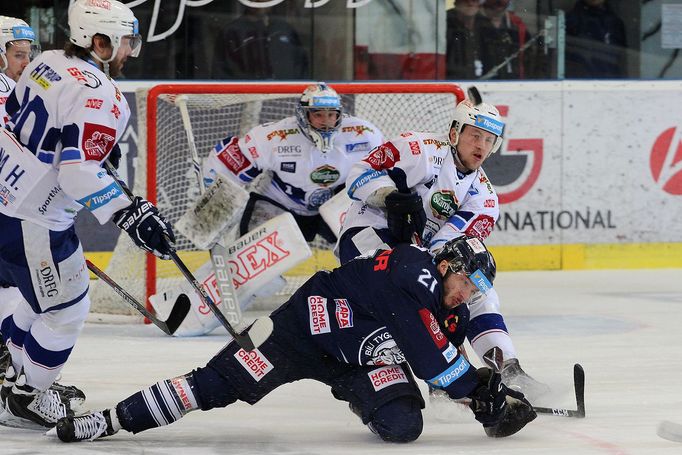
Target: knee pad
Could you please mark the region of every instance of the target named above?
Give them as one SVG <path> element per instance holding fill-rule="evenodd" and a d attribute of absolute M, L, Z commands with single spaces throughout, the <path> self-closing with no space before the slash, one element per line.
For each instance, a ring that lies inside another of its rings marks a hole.
<path fill-rule="evenodd" d="M 405 396 L 395 399 L 376 409 L 372 415 L 368 426 L 385 441 L 390 442 L 410 442 L 416 440 L 421 434 L 423 427 L 423 419 L 421 409 L 421 403 L 413 397 Z"/>

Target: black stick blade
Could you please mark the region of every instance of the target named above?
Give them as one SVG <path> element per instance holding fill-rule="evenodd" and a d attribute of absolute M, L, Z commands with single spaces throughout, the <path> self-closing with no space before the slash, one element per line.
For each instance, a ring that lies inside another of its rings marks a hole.
<path fill-rule="evenodd" d="M 170 335 L 174 334 L 184 320 L 191 308 L 191 303 L 189 297 L 184 293 L 179 295 L 165 322 L 167 329 L 167 333 Z"/>
<path fill-rule="evenodd" d="M 578 416 L 584 418 L 586 414 L 585 411 L 585 376 L 583 367 L 579 364 L 574 364 L 574 384 L 576 399 Z"/>
<path fill-rule="evenodd" d="M 467 93 L 470 101 L 475 105 L 478 105 L 482 103 L 482 97 L 480 93 L 476 87 L 472 86 L 467 89 Z"/>

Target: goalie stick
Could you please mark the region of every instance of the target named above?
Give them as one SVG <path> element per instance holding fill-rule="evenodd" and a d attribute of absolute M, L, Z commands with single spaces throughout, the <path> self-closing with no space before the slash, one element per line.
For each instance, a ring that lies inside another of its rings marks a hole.
<path fill-rule="evenodd" d="M 663 421 L 659 423 L 656 432 L 658 436 L 664 439 L 675 442 L 682 442 L 682 425 L 671 421 Z"/>
<path fill-rule="evenodd" d="M 170 253 L 171 258 L 175 264 L 195 290 L 203 304 L 210 308 L 216 317 L 241 348 L 247 351 L 252 351 L 266 340 L 272 332 L 272 322 L 270 318 L 259 318 L 250 329 L 241 334 L 237 333 L 202 287 L 177 254 L 177 252 L 172 247 Z M 107 171 L 131 201 L 136 197 L 121 179 L 113 165 L 105 160 L 104 165 Z M 250 335 L 253 331 L 253 340 Z M 165 239 L 170 243 L 170 239 Z"/>
<path fill-rule="evenodd" d="M 232 277 L 229 267 L 226 262 L 227 254 L 227 250 L 218 243 L 209 249 L 209 254 L 215 275 L 219 290 L 223 309 L 227 318 L 234 324 L 240 324 L 242 320 L 241 308 L 233 285 Z M 187 104 L 187 95 L 180 95 L 174 100 L 179 109 L 188 141 L 191 163 L 198 183 L 200 195 L 206 191 L 205 184 L 203 178 Z"/>
<path fill-rule="evenodd" d="M 584 371 L 581 365 L 576 363 L 574 366 L 574 386 L 577 408 L 576 410 L 562 408 L 540 407 L 532 406 L 537 414 L 544 414 L 562 417 L 566 417 L 585 418 L 584 385 Z M 493 348 L 484 355 L 483 359 L 485 363 L 497 372 L 502 372 L 503 361 L 502 352 L 499 348 Z"/>
<path fill-rule="evenodd" d="M 123 300 L 134 308 L 167 334 L 172 335 L 180 325 L 190 310 L 191 304 L 189 298 L 184 294 L 180 295 L 173 306 L 166 320 L 164 321 L 160 319 L 132 296 L 119 285 L 115 281 L 88 259 L 86 259 L 87 267 L 91 271 L 100 279 L 109 285 Z"/>

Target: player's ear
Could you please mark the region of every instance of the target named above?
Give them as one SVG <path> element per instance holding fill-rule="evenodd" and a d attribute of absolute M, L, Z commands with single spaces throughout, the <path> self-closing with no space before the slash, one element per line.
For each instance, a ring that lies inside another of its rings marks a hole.
<path fill-rule="evenodd" d="M 457 129 L 453 127 L 451 127 L 449 133 L 449 140 L 452 145 L 457 145 L 458 141 L 458 136 Z"/>
<path fill-rule="evenodd" d="M 448 268 L 448 261 L 446 260 L 441 260 L 439 264 L 437 264 L 437 268 L 441 275 L 442 276 L 444 277 L 446 275 Z"/>

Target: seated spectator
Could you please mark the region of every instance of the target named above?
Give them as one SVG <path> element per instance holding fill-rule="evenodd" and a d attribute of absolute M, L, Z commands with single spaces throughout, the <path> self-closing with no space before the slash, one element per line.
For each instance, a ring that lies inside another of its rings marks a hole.
<path fill-rule="evenodd" d="M 627 76 L 626 45 L 625 26 L 623 20 L 616 15 L 606 0 L 577 0 L 574 7 L 566 16 L 566 78 L 622 78 Z"/>
<path fill-rule="evenodd" d="M 485 74 L 482 51 L 482 44 L 485 37 L 480 35 L 484 24 L 491 28 L 489 19 L 479 13 L 480 7 L 480 0 L 456 0 L 454 8 L 449 10 L 446 15 L 446 78 L 459 80 L 479 78 Z"/>
<path fill-rule="evenodd" d="M 537 46 L 533 44 L 525 50 L 519 50 L 532 38 L 524 22 L 515 14 L 509 10 L 510 0 L 485 0 L 482 6 L 482 14 L 488 18 L 493 29 L 488 29 L 483 33 L 489 37 L 484 41 L 485 45 L 484 56 L 485 60 L 484 67 L 488 71 L 504 62 L 517 52 L 517 56 L 512 58 L 502 67 L 498 69 L 492 78 L 499 79 L 525 79 L 533 77 L 532 72 L 535 58 L 539 57 L 536 52 Z"/>

